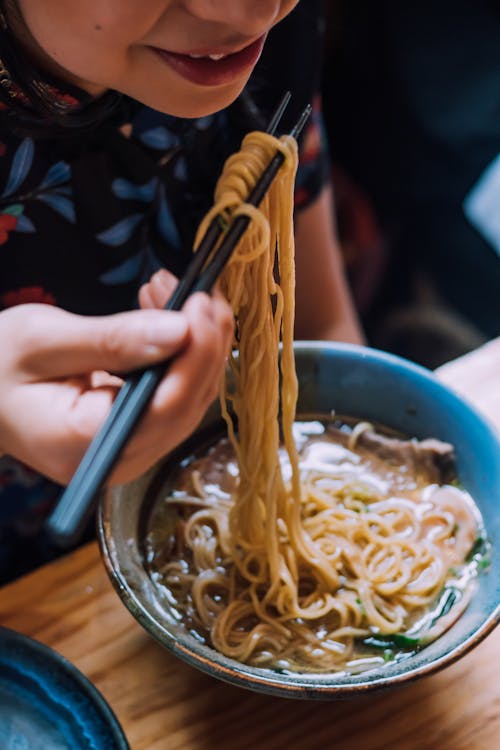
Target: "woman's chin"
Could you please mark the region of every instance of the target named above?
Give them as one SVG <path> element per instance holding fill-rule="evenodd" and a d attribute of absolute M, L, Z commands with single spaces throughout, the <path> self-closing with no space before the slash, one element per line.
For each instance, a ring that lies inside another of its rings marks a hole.
<path fill-rule="evenodd" d="M 123 92 L 152 109 L 174 117 L 193 119 L 209 116 L 224 109 L 233 103 L 239 96 L 248 81 L 243 79 L 238 85 L 234 84 L 215 87 L 208 87 L 192 86 L 192 91 L 175 94 L 171 89 L 167 96 L 162 96 L 160 91 L 152 91 L 150 87 L 141 92 Z"/>

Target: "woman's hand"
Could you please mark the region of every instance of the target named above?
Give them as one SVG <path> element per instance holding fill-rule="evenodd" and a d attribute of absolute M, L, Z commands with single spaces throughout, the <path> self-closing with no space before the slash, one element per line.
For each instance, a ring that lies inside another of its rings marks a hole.
<path fill-rule="evenodd" d="M 110 373 L 124 373 L 176 356 L 112 474 L 112 482 L 127 481 L 139 475 L 192 432 L 216 395 L 232 339 L 233 321 L 229 306 L 221 297 L 196 294 L 189 299 L 181 312 L 147 309 L 101 317 L 77 316 L 47 305 L 21 305 L 0 312 L 0 339 L 2 346 L 0 365 L 0 451 L 11 455 L 61 484 L 68 483 L 93 437 L 109 412 L 121 381 Z M 161 271 L 141 291 L 141 303 L 149 308 L 162 306 L 176 282 L 171 275 Z"/>

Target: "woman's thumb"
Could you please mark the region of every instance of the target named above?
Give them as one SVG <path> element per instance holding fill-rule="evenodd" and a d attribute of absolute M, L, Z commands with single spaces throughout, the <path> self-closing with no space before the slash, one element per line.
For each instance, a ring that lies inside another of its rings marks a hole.
<path fill-rule="evenodd" d="M 189 326 L 184 313 L 160 310 L 141 310 L 100 317 L 74 315 L 55 308 L 36 306 L 44 309 L 32 318 L 32 323 L 25 328 L 30 345 L 24 348 L 21 364 L 24 369 L 37 378 L 50 378 L 85 374 L 95 370 L 102 370 L 121 373 L 157 363 L 174 355 L 186 346 L 189 338 Z"/>

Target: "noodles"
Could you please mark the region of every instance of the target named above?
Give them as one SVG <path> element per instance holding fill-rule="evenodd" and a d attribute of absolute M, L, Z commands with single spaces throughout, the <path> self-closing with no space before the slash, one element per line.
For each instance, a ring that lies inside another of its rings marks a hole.
<path fill-rule="evenodd" d="M 228 656 L 257 665 L 327 671 L 358 667 L 367 653 L 358 654 L 356 643 L 377 634 L 388 636 L 404 632 L 430 609 L 450 580 L 450 567 L 466 566 L 464 559 L 478 534 L 479 522 L 463 492 L 412 479 L 390 467 L 397 480 L 389 482 L 386 469 L 372 472 L 353 451 L 373 427 L 365 422 L 344 431 L 346 446 L 324 440 L 329 428 L 317 423 L 311 434 L 294 422 L 298 390 L 293 353 L 294 287 L 293 226 L 293 190 L 297 159 L 296 141 L 287 137 L 279 140 L 262 133 L 253 133 L 245 138 L 241 151 L 228 160 L 216 189 L 214 208 L 199 227 L 200 238 L 214 215 L 248 214 L 252 220 L 223 277 L 222 288 L 235 313 L 238 356 L 230 359 L 231 374 L 220 397 L 232 451 L 189 468 L 167 504 L 177 509 L 179 522 L 166 564 L 156 564 L 156 576 L 168 586 L 181 613 L 195 629 L 209 634 L 211 645 Z M 243 203 L 278 147 L 285 154 L 285 163 L 259 210 Z M 329 460 L 310 461 L 311 450 L 318 457 L 319 445 Z M 464 591 L 464 577 L 454 575 L 456 590 Z M 461 515 L 459 535 L 452 505 Z M 218 481 L 210 481 L 214 465 L 218 466 Z"/>

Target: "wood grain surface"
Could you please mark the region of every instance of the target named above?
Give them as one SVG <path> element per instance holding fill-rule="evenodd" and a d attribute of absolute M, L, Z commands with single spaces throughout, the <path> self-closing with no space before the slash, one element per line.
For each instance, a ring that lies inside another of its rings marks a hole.
<path fill-rule="evenodd" d="M 500 678 L 497 659 L 500 652 L 500 628 L 459 662 L 436 675 L 422 679 L 404 688 L 342 702 L 305 702 L 267 697 L 229 686 L 204 675 L 176 659 L 148 636 L 122 605 L 107 578 L 95 544 L 91 544 L 1 590 L 0 623 L 39 640 L 65 655 L 101 690 L 121 722 L 133 750 L 304 750 L 493 750 L 500 747 Z"/>
<path fill-rule="evenodd" d="M 139 626 L 122 604 L 107 578 L 96 543 L 91 544 L 0 590 L 0 624 L 40 640 L 70 659 L 102 691 L 124 728 L 132 750 L 344 750 L 497 750 L 500 746 L 500 627 L 462 660 L 435 675 L 426 677 L 406 687 L 343 702 L 305 702 L 267 697 L 220 683 L 177 660 L 159 645 Z M 495 347 L 443 368 L 443 377 L 473 400 L 500 424 L 500 410 L 489 410 L 489 404 L 500 404 L 500 339 Z M 491 377 L 490 367 L 494 366 L 497 378 Z M 490 387 L 491 398 L 484 392 Z M 474 382 L 482 384 L 475 390 Z"/>

